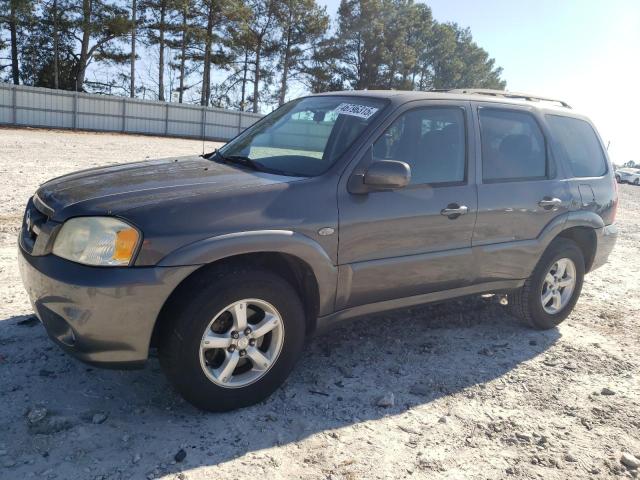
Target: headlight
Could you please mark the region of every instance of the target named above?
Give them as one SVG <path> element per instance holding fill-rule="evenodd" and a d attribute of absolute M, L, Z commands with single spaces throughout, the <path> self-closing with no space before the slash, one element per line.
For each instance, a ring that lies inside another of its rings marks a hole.
<path fill-rule="evenodd" d="M 135 252 L 140 240 L 140 235 L 135 228 L 123 221 L 112 217 L 79 217 L 66 220 L 56 237 L 53 249 L 53 253 L 58 256 L 79 263 L 97 266 L 125 266 L 129 264 Z"/>

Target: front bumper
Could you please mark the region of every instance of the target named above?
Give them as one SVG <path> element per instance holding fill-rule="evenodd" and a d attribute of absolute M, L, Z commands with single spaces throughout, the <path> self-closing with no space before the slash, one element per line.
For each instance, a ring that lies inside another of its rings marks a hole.
<path fill-rule="evenodd" d="M 77 264 L 52 255 L 30 256 L 19 247 L 19 270 L 35 312 L 51 338 L 65 350 L 82 361 L 104 367 L 115 368 L 133 368 L 142 366 L 147 358 L 151 337 L 156 320 L 165 301 L 180 282 L 195 270 L 198 266 L 170 267 L 93 267 Z"/>
<path fill-rule="evenodd" d="M 593 261 L 589 271 L 592 271 L 602 266 L 606 263 L 609 256 L 615 245 L 618 234 L 618 229 L 616 225 L 612 224 L 595 230 L 596 234 L 596 249 Z"/>

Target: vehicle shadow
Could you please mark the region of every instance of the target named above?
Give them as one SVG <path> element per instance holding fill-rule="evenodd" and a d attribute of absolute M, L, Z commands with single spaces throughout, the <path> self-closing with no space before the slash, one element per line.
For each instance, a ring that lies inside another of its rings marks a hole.
<path fill-rule="evenodd" d="M 16 463 L 11 467 L 13 479 L 22 474 L 50 470 L 68 478 L 102 475 L 106 478 L 156 476 L 218 465 L 241 456 L 348 426 L 403 413 L 459 392 L 480 395 L 487 382 L 501 381 L 518 365 L 543 353 L 560 338 L 557 328 L 543 333 L 521 327 L 495 300 L 477 297 L 372 316 L 353 321 L 309 342 L 304 356 L 286 384 L 268 400 L 253 407 L 222 414 L 201 413 L 174 394 L 153 358 L 144 370 L 123 372 L 93 369 L 63 354 L 50 342 L 41 326 L 24 315 L 0 321 L 0 428 L 3 432 L 0 445 Z M 35 407 L 45 407 L 53 428 L 44 431 L 29 423 L 26 413 Z M 393 393 L 393 406 L 378 406 L 381 397 Z M 188 455 L 180 464 L 172 460 L 181 448 Z"/>

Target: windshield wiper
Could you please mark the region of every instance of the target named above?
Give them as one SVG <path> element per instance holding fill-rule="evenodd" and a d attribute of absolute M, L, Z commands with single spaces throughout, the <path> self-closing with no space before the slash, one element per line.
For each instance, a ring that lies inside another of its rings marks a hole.
<path fill-rule="evenodd" d="M 257 171 L 263 171 L 265 170 L 263 165 L 253 160 L 246 156 L 239 155 L 235 155 L 223 156 L 218 150 L 214 152 L 214 155 L 209 157 L 216 159 L 225 163 L 230 163 L 240 165 L 251 169 Z"/>
<path fill-rule="evenodd" d="M 276 169 L 268 167 L 261 163 L 251 159 L 249 157 L 241 155 L 233 155 L 225 156 L 221 154 L 219 150 L 213 152 L 202 157 L 222 163 L 234 164 L 246 167 L 253 170 L 277 175 L 293 177 L 305 177 L 308 175 L 303 175 L 283 170 Z"/>

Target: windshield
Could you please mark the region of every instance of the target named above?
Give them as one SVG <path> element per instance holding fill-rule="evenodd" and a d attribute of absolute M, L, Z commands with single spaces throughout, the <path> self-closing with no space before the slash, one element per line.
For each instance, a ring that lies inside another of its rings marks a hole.
<path fill-rule="evenodd" d="M 265 171 L 297 176 L 316 176 L 328 170 L 340 156 L 372 121 L 385 105 L 385 100 L 357 97 L 327 96 L 325 97 L 308 97 L 290 102 L 281 107 L 220 149 L 220 154 L 227 159 L 243 159 Z"/>

